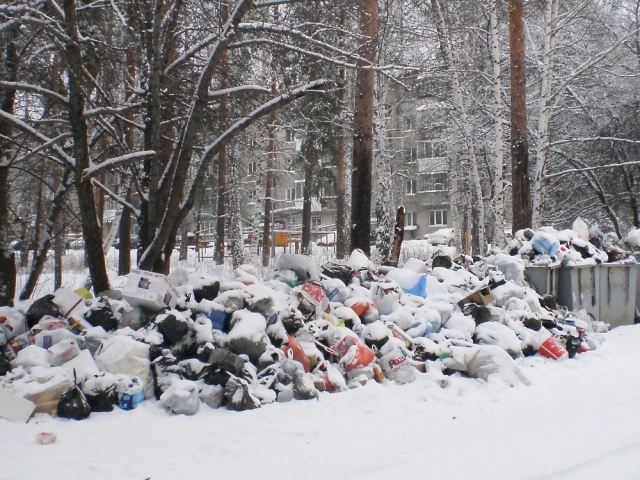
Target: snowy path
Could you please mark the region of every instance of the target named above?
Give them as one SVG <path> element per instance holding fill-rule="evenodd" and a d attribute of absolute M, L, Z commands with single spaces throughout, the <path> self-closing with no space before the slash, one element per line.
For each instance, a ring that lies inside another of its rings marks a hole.
<path fill-rule="evenodd" d="M 4 462 L 0 474 L 1 480 L 62 479 L 131 479 L 172 480 L 209 478 L 301 480 L 326 479 L 374 480 L 391 478 L 501 480 L 543 480 L 640 479 L 640 326 L 614 329 L 600 349 L 571 360 L 557 362 L 536 357 L 519 362 L 532 385 L 510 388 L 499 382 L 484 383 L 456 376 L 445 389 L 423 376 L 412 385 L 376 384 L 341 394 L 323 394 L 319 401 L 269 405 L 255 411 L 239 413 L 204 408 L 194 417 L 168 416 L 156 402 L 148 402 L 134 411 L 94 414 L 82 423 L 40 416 L 21 426 L 0 420 Z M 54 431 L 59 438 L 54 445 L 42 446 L 35 443 L 37 432 Z"/>

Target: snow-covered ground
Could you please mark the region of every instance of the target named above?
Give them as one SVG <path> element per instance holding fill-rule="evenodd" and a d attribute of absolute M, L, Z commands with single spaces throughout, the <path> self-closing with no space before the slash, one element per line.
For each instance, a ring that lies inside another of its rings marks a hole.
<path fill-rule="evenodd" d="M 518 360 L 531 385 L 509 387 L 497 380 L 488 383 L 455 375 L 444 389 L 425 374 L 409 385 L 372 383 L 344 393 L 322 393 L 318 400 L 271 404 L 246 413 L 211 409 L 203 405 L 198 415 L 188 417 L 169 414 L 154 400 L 145 402 L 135 410 L 93 414 L 86 420 L 78 422 L 39 414 L 26 424 L 13 424 L 0 419 L 0 432 L 3 439 L 1 478 L 5 480 L 50 479 L 143 479 L 161 480 L 219 478 L 239 480 L 264 478 L 277 480 L 425 478 L 490 480 L 511 479 L 549 480 L 640 479 L 640 326 L 620 327 L 606 334 L 606 341 L 598 350 L 557 362 L 538 356 Z M 39 445 L 35 436 L 43 431 L 56 433 L 57 441 L 50 445 Z"/>

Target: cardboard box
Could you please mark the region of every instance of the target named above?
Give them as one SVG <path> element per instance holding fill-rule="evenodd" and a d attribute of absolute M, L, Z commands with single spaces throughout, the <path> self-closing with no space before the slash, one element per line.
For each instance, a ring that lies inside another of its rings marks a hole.
<path fill-rule="evenodd" d="M 462 309 L 465 304 L 473 303 L 481 305 L 486 305 L 494 301 L 495 301 L 495 297 L 492 293 L 490 287 L 485 287 L 471 293 L 467 296 L 458 302 L 458 306 Z"/>
<path fill-rule="evenodd" d="M 178 297 L 177 291 L 165 275 L 152 272 L 138 270 L 134 270 L 129 273 L 127 281 L 123 291 L 123 297 L 131 306 L 138 306 L 154 311 L 158 311 L 165 307 L 174 308 L 176 304 Z"/>
<path fill-rule="evenodd" d="M 145 400 L 144 392 L 145 391 L 141 390 L 133 394 L 125 393 L 119 393 L 117 396 L 117 406 L 124 410 L 131 410 L 137 407 L 141 402 Z"/>

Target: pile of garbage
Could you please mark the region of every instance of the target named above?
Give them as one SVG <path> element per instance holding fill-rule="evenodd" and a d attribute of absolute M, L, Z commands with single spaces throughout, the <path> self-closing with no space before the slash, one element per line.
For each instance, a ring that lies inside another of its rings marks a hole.
<path fill-rule="evenodd" d="M 252 265 L 243 265 L 231 274 L 206 274 L 177 269 L 167 276 L 135 269 L 127 277 L 123 289 L 102 292 L 94 298 L 87 290 L 60 289 L 19 308 L 0 307 L 0 417 L 25 422 L 35 411 L 81 420 L 96 412 L 136 408 L 141 402 L 154 398 L 168 411 L 191 416 L 203 405 L 239 411 L 254 409 L 273 402 L 318 399 L 326 392 L 340 392 L 366 385 L 369 381 L 407 383 L 423 375 L 446 388 L 450 374 L 487 380 L 491 378 L 512 385 L 529 384 L 515 360 L 532 354 L 560 360 L 598 347 L 608 326 L 583 312 L 569 312 L 557 305 L 553 296 L 542 297 L 524 281 L 522 261 L 502 251 L 484 259 L 435 257 L 428 261 L 411 258 L 402 267 L 376 266 L 358 249 L 343 263 L 316 264 L 310 257 L 285 253 L 278 258 L 276 269 L 261 279 Z"/>
<path fill-rule="evenodd" d="M 516 232 L 504 251 L 511 255 L 520 257 L 529 265 L 543 266 L 560 265 L 564 266 L 587 265 L 593 265 L 605 263 L 636 263 L 636 258 L 633 252 L 640 249 L 640 230 L 634 229 L 622 240 L 613 232 L 604 233 L 597 227 L 589 228 L 582 218 L 577 218 L 573 223 L 572 228 L 558 231 L 552 227 L 544 226 L 536 231 L 527 228 Z"/>

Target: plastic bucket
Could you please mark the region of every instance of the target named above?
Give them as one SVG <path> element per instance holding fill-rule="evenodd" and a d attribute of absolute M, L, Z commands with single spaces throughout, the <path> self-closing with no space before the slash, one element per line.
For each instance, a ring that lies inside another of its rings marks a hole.
<path fill-rule="evenodd" d="M 549 337 L 542 343 L 538 350 L 540 354 L 548 358 L 554 359 L 556 360 L 563 357 L 567 357 L 568 353 L 564 347 L 553 337 Z"/>

